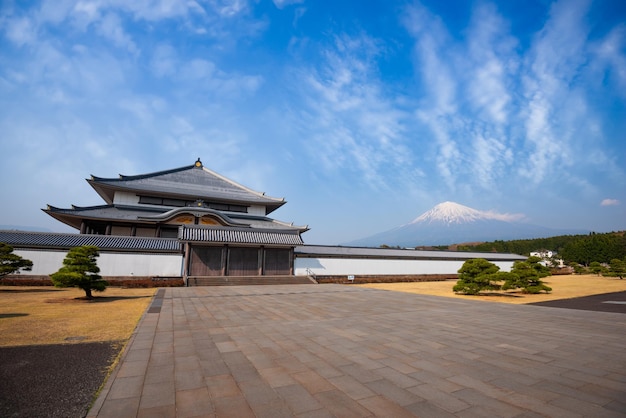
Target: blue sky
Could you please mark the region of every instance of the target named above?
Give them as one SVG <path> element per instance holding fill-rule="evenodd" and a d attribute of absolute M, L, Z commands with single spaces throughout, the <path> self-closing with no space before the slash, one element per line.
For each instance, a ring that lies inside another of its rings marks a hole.
<path fill-rule="evenodd" d="M 0 7 L 0 171 L 3 180 L 0 224 L 35 227 L 64 232 L 72 231 L 39 210 L 49 204 L 60 207 L 97 205 L 103 202 L 84 180 L 91 175 L 107 177 L 145 173 L 189 165 L 199 157 L 207 167 L 270 196 L 285 197 L 288 203 L 273 214 L 275 218 L 312 228 L 303 236 L 307 243 L 335 245 L 403 225 L 442 201 L 450 201 L 542 226 L 607 231 L 626 229 L 626 4 L 621 1 L 408 1 L 172 0 L 6 1 Z"/>

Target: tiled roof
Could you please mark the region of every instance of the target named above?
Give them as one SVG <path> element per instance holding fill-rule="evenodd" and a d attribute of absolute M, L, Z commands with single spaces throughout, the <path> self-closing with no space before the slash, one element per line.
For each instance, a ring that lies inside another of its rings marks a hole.
<path fill-rule="evenodd" d="M 229 218 L 233 220 L 247 223 L 251 228 L 267 229 L 290 230 L 296 231 L 305 232 L 309 230 L 308 226 L 296 226 L 291 223 L 287 223 L 266 217 L 233 213 L 229 214 Z"/>
<path fill-rule="evenodd" d="M 204 167 L 200 165 L 192 165 L 170 170 L 141 175 L 131 176 L 122 175 L 118 178 L 103 178 L 94 176 L 88 181 L 107 202 L 111 203 L 114 189 L 130 190 L 139 194 L 144 193 L 182 197 L 193 199 L 201 199 L 209 201 L 221 201 L 248 204 L 258 204 L 268 207 L 268 213 L 285 204 L 284 199 L 270 197 L 261 192 L 257 192 L 222 176 Z"/>
<path fill-rule="evenodd" d="M 271 231 L 247 230 L 235 228 L 230 228 L 190 227 L 183 226 L 179 230 L 179 239 L 183 241 L 190 241 L 195 242 L 199 241 L 208 242 L 223 242 L 253 244 L 295 245 L 302 245 L 303 241 L 298 233 Z"/>
<path fill-rule="evenodd" d="M 49 206 L 44 211 L 51 213 L 76 216 L 80 216 L 81 218 L 104 219 L 137 220 L 140 217 L 154 216 L 162 213 L 170 208 L 157 209 L 150 207 L 145 207 L 117 205 L 100 205 L 98 206 L 63 208 L 58 208 L 53 206 Z"/>
<path fill-rule="evenodd" d="M 172 209 L 166 207 L 162 208 L 115 205 L 99 205 L 101 206 L 61 208 L 49 206 L 44 211 L 58 220 L 78 229 L 82 219 L 120 220 L 125 221 L 143 221 L 147 223 L 153 223 L 169 215 L 182 212 L 215 214 L 223 218 L 234 226 L 237 224 L 250 226 L 254 228 L 273 229 L 293 229 L 303 232 L 308 230 L 308 226 L 296 226 L 272 219 L 268 217 L 235 212 L 220 211 L 204 208 L 187 207 Z"/>
<path fill-rule="evenodd" d="M 487 253 L 471 252 L 449 251 L 431 251 L 399 249 L 373 248 L 361 247 L 326 246 L 304 245 L 294 249 L 296 256 L 306 257 L 357 258 L 378 258 L 401 259 L 445 260 L 465 260 L 477 258 L 482 258 L 492 261 L 510 261 L 525 260 L 528 258 L 517 254 L 501 253 Z"/>
<path fill-rule="evenodd" d="M 176 253 L 181 249 L 180 242 L 174 238 L 155 238 L 123 236 L 77 234 L 33 232 L 0 230 L 0 241 L 17 248 L 57 248 L 68 249 L 74 247 L 86 245 L 93 245 L 102 250 L 163 252 Z"/>

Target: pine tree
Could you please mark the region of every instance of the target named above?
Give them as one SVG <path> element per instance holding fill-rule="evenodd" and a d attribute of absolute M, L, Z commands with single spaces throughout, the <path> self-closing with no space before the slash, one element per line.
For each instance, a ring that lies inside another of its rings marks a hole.
<path fill-rule="evenodd" d="M 92 290 L 97 291 L 104 291 L 108 283 L 98 274 L 100 271 L 96 260 L 99 255 L 98 248 L 94 246 L 83 246 L 71 248 L 63 262 L 63 266 L 55 273 L 50 276 L 53 282 L 56 287 L 77 287 L 85 291 L 86 299 L 93 299 Z"/>
<path fill-rule="evenodd" d="M 520 288 L 523 293 L 535 294 L 544 291 L 548 293 L 553 289 L 544 284 L 541 278 L 546 277 L 551 275 L 549 268 L 541 264 L 541 258 L 537 257 L 530 257 L 525 261 L 516 261 L 502 288 L 504 290 Z"/>
<path fill-rule="evenodd" d="M 467 260 L 458 271 L 459 275 L 459 279 L 453 289 L 454 292 L 472 295 L 476 295 L 484 290 L 497 290 L 501 287 L 496 283 L 505 279 L 509 273 L 499 272 L 500 268 L 486 259 L 478 258 Z"/>
<path fill-rule="evenodd" d="M 15 273 L 22 269 L 27 271 L 32 269 L 33 264 L 31 260 L 25 259 L 18 255 L 13 253 L 14 250 L 13 247 L 5 243 L 0 243 L 0 279 L 7 275 Z"/>

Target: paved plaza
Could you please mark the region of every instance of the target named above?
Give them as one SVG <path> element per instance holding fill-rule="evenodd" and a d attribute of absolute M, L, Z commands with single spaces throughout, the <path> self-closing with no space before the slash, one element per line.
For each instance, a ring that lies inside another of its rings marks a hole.
<path fill-rule="evenodd" d="M 341 285 L 283 285 L 267 286 L 160 288 L 130 341 L 122 359 L 91 410 L 89 417 L 366 417 L 622 417 L 626 416 L 626 314 L 472 301 L 370 289 Z"/>

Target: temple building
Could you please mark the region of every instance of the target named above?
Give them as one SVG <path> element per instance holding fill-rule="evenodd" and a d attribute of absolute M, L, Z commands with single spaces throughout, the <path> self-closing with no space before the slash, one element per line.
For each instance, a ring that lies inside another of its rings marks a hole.
<path fill-rule="evenodd" d="M 187 285 L 277 284 L 382 280 L 397 281 L 453 279 L 465 261 L 474 258 L 485 258 L 508 272 L 515 261 L 526 260 L 524 256 L 513 254 L 305 245 L 300 234 L 308 230 L 308 226 L 297 226 L 270 218 L 271 214 L 286 203 L 284 199 L 272 197 L 250 189 L 206 168 L 199 159 L 193 165 L 146 174 L 113 178 L 91 177 L 88 182 L 105 202 L 98 206 L 62 208 L 49 206 L 43 212 L 76 229 L 78 233 L 60 233 L 0 230 L 0 241 L 11 245 L 17 254 L 33 262 L 33 270 L 18 276 L 26 280 L 44 279 L 59 269 L 70 247 L 95 244 L 100 250 L 100 274 L 108 280 L 149 280 L 157 283 L 166 280 L 182 281 Z"/>
<path fill-rule="evenodd" d="M 80 231 L 80 234 L 124 236 L 151 238 L 176 238 L 182 243 L 185 256 L 182 276 L 221 276 L 288 275 L 293 274 L 294 247 L 304 244 L 300 234 L 308 230 L 307 226 L 296 226 L 273 219 L 267 216 L 286 203 L 284 199 L 267 196 L 263 193 L 252 190 L 208 169 L 198 159 L 193 165 L 135 176 L 121 175 L 117 178 L 91 177 L 88 182 L 104 201 L 104 205 L 85 207 L 60 208 L 48 205 L 44 211 L 56 219 Z"/>

